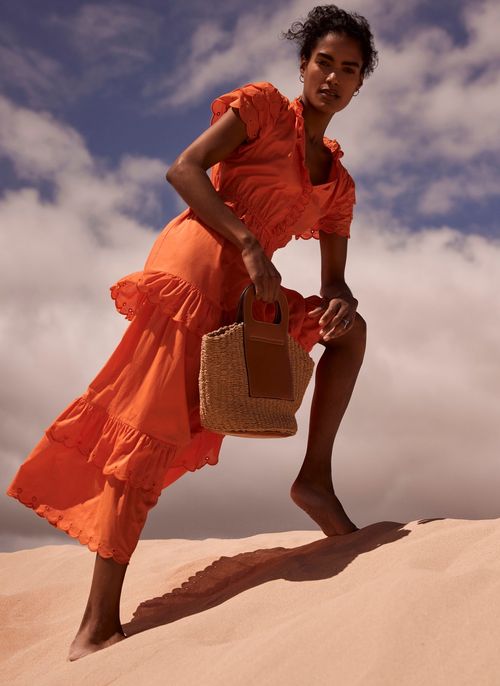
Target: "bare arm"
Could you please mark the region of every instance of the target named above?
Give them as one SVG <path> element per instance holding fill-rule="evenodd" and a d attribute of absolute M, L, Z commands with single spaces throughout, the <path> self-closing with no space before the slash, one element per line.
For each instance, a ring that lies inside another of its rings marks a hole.
<path fill-rule="evenodd" d="M 205 170 L 225 158 L 246 140 L 246 126 L 230 107 L 217 121 L 190 144 L 174 161 L 167 172 L 166 177 L 168 181 L 202 221 L 233 243 L 240 251 L 246 268 L 255 286 L 257 298 L 269 303 L 277 300 L 281 276 L 263 250 L 257 238 L 233 212 L 225 204 L 213 186 Z"/>
<path fill-rule="evenodd" d="M 321 287 L 320 294 L 325 300 L 325 308 L 317 308 L 308 314 L 312 316 L 320 316 L 319 322 L 323 327 L 325 339 L 333 338 L 343 334 L 352 326 L 357 308 L 358 302 L 345 282 L 345 269 L 347 254 L 347 238 L 336 234 L 330 234 L 320 231 L 321 263 Z M 344 326 L 346 320 L 350 323 Z"/>
<path fill-rule="evenodd" d="M 345 268 L 347 256 L 347 250 L 348 238 L 335 234 L 330 234 L 320 231 L 321 267 L 321 287 L 320 294 L 324 297 L 330 297 L 334 294 L 338 296 L 347 295 L 352 297 L 352 293 L 345 282 Z"/>

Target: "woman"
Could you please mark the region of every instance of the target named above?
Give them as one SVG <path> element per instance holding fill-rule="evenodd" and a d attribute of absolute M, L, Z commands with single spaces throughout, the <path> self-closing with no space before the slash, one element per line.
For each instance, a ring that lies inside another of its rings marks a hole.
<path fill-rule="evenodd" d="M 308 352 L 319 341 L 325 348 L 316 370 L 307 449 L 304 462 L 291 488 L 291 498 L 314 519 L 328 537 L 357 531 L 335 495 L 331 475 L 331 455 L 334 438 L 349 401 L 365 351 L 366 325 L 357 311 L 358 302 L 343 279 L 354 200 L 354 183 L 340 161 L 340 146 L 323 135 L 333 115 L 346 107 L 376 64 L 376 52 L 366 19 L 328 5 L 313 8 L 304 23 L 296 22 L 284 36 L 300 45 L 300 75 L 304 92 L 291 102 L 269 82 L 249 83 L 213 101 L 211 126 L 180 154 L 167 172 L 167 179 L 189 206 L 162 229 L 141 271 L 126 276 L 110 288 L 117 308 L 131 322 L 117 348 L 86 390 L 59 415 L 19 469 L 6 492 L 97 553 L 90 594 L 81 624 L 67 656 L 72 661 L 125 638 L 118 614 L 124 575 L 148 515 L 163 489 L 187 472 L 217 462 L 223 436 L 204 429 L 200 424 L 198 384 L 202 334 L 234 321 L 241 290 L 252 281 L 256 290 L 256 316 L 271 322 L 280 286 L 289 302 L 290 333 Z M 281 277 L 271 260 L 274 251 L 286 245 L 292 238 L 319 238 L 321 249 L 321 295 L 304 296 L 281 285 Z M 211 167 L 211 181 L 205 173 Z"/>

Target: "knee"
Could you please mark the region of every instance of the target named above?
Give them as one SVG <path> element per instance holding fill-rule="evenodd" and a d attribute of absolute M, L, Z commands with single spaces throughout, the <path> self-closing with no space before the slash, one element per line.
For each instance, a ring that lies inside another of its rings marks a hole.
<path fill-rule="evenodd" d="M 364 352 L 366 346 L 367 330 L 367 325 L 365 319 L 357 312 L 356 312 L 354 321 L 351 330 L 347 333 L 351 344 L 352 345 Z"/>
<path fill-rule="evenodd" d="M 341 347 L 348 346 L 352 349 L 360 349 L 363 355 L 366 345 L 367 327 L 366 322 L 362 316 L 357 312 L 356 312 L 353 324 L 344 334 L 326 341 L 321 338 L 319 342 L 326 347 L 336 348 Z"/>
<path fill-rule="evenodd" d="M 352 329 L 355 333 L 358 338 L 364 342 L 366 342 L 367 332 L 367 325 L 365 319 L 357 312 L 356 312 L 354 321 Z"/>

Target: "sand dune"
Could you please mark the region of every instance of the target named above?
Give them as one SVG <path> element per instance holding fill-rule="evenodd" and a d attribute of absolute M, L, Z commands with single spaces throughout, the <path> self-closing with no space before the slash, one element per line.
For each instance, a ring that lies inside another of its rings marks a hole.
<path fill-rule="evenodd" d="M 482 520 L 428 519 L 403 524 L 382 521 L 346 536 L 329 538 L 316 531 L 269 533 L 236 540 L 210 539 L 194 541 L 180 539 L 139 541 L 124 582 L 121 617 L 127 640 L 71 663 L 66 659 L 69 646 L 79 624 L 88 593 L 95 555 L 82 547 L 55 545 L 0 555 L 1 600 L 0 681 L 8 685 L 79 686 L 163 684 L 217 686 L 234 685 L 425 686 L 500 685 L 500 519 Z"/>

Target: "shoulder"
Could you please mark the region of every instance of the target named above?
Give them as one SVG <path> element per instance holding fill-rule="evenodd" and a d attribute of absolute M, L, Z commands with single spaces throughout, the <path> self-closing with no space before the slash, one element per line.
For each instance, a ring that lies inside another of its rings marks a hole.
<path fill-rule="evenodd" d="M 230 91 L 216 97 L 211 103 L 212 117 L 212 123 L 230 107 L 238 109 L 241 117 L 247 125 L 250 139 L 256 138 L 259 132 L 261 133 L 275 124 L 281 113 L 289 108 L 289 101 L 272 83 L 265 81 L 250 82 L 237 87 Z"/>
<path fill-rule="evenodd" d="M 325 137 L 325 143 L 332 153 L 337 170 L 337 177 L 339 181 L 339 184 L 344 191 L 354 192 L 355 187 L 355 183 L 353 178 L 341 160 L 344 155 L 344 153 L 337 140 Z"/>
<path fill-rule="evenodd" d="M 217 104 L 217 102 L 237 101 L 242 99 L 250 103 L 257 109 L 264 109 L 267 107 L 273 107 L 281 109 L 289 105 L 289 100 L 279 90 L 275 85 L 267 81 L 251 82 L 238 86 L 232 90 L 217 97 L 212 104 Z"/>
<path fill-rule="evenodd" d="M 250 82 L 239 87 L 241 90 L 249 94 L 253 94 L 255 95 L 259 94 L 268 97 L 288 101 L 288 100 L 279 90 L 275 85 L 270 82 L 266 81 L 262 81 L 258 82 Z"/>

